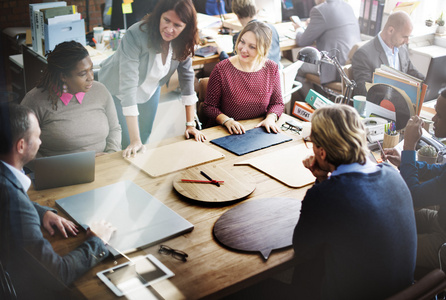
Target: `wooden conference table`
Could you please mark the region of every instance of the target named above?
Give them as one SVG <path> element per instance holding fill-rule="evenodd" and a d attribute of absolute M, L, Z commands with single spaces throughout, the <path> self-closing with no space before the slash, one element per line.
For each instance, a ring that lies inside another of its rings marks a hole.
<path fill-rule="evenodd" d="M 230 294 L 294 265 L 294 253 L 291 247 L 280 250 L 274 250 L 266 262 L 259 253 L 253 253 L 233 251 L 219 244 L 213 236 L 213 226 L 220 216 L 229 209 L 237 205 L 240 201 L 226 205 L 214 205 L 188 200 L 174 190 L 172 182 L 177 173 L 169 174 L 154 179 L 122 158 L 121 152 L 101 156 L 96 158 L 96 167 L 95 182 L 39 191 L 35 191 L 32 186 L 29 192 L 30 199 L 40 204 L 55 207 L 55 200 L 125 180 L 131 180 L 193 224 L 195 228 L 190 232 L 162 243 L 172 248 L 184 251 L 189 255 L 187 263 L 177 260 L 172 257 L 158 254 L 159 244 L 128 254 L 130 258 L 141 255 L 152 254 L 175 273 L 174 277 L 157 283 L 152 287 L 165 299 L 216 299 Z M 226 158 L 209 163 L 226 169 L 239 168 L 255 178 L 256 188 L 252 194 L 242 201 L 272 197 L 286 197 L 302 199 L 310 186 L 297 189 L 290 188 L 268 176 L 248 166 L 233 166 L 234 163 L 292 146 L 302 142 L 300 134 L 283 131 L 294 140 L 242 156 L 237 156 L 208 142 L 212 139 L 227 135 L 227 130 L 220 126 L 203 130 L 207 138 L 207 144 L 224 154 Z M 95 274 L 114 265 L 114 259 L 108 258 L 74 282 L 75 291 L 88 299 L 118 299 Z M 63 256 L 84 241 L 85 234 L 81 233 L 77 237 L 63 238 L 60 234 L 50 237 L 44 229 L 44 236 L 49 239 L 56 252 Z M 149 144 L 148 149 L 184 140 L 183 136 L 164 140 L 154 145 Z M 247 130 L 253 128 L 261 119 L 241 121 Z M 282 125 L 289 116 L 284 114 L 278 121 L 278 125 Z M 124 297 L 119 299 L 148 299 L 146 297 Z M 126 259 L 122 257 L 117 260 L 117 264 L 126 263 Z M 283 157 L 291 161 L 294 157 Z"/>

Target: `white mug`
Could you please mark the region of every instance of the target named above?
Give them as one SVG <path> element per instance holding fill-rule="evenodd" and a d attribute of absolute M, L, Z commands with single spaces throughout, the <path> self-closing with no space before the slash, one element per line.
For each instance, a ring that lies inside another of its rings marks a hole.
<path fill-rule="evenodd" d="M 353 105 L 354 107 L 358 112 L 360 116 L 365 117 L 366 115 L 366 97 L 361 95 L 357 95 L 353 97 Z"/>

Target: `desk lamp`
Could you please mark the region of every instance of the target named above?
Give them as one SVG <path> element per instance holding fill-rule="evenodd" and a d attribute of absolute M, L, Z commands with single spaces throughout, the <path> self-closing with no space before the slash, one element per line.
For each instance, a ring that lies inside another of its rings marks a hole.
<path fill-rule="evenodd" d="M 304 47 L 299 51 L 297 59 L 301 61 L 309 63 L 318 65 L 322 62 L 326 62 L 334 65 L 344 81 L 346 85 L 346 90 L 342 99 L 340 103 L 348 104 L 351 98 L 353 90 L 356 86 L 355 81 L 349 79 L 339 62 L 335 55 L 330 56 L 328 52 L 324 51 L 320 51 L 313 47 Z"/>

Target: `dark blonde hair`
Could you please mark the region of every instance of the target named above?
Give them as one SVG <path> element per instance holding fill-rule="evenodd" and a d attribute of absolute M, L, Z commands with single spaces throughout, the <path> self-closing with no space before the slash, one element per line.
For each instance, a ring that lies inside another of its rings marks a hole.
<path fill-rule="evenodd" d="M 195 8 L 191 0 L 159 0 L 152 13 L 143 18 L 140 29 L 146 29 L 149 37 L 150 47 L 154 47 L 157 51 L 161 51 L 161 47 L 163 40 L 159 30 L 160 26 L 161 15 L 170 10 L 174 10 L 182 22 L 186 24 L 186 26 L 179 36 L 172 41 L 172 46 L 174 53 L 174 58 L 181 61 L 194 54 L 194 48 L 198 41 L 197 17 Z"/>
<path fill-rule="evenodd" d="M 47 56 L 47 67 L 37 85 L 38 88 L 43 88 L 44 92 L 46 89 L 49 93 L 49 99 L 52 103 L 53 109 L 57 110 L 58 95 L 62 95 L 63 91 L 63 82 L 61 79 L 61 75 L 63 74 L 68 77 L 71 76 L 71 72 L 75 69 L 80 61 L 89 56 L 87 49 L 81 44 L 75 41 L 69 41 L 58 44 Z"/>
<path fill-rule="evenodd" d="M 256 60 L 260 63 L 266 59 L 272 40 L 272 31 L 265 23 L 258 21 L 251 21 L 246 25 L 240 33 L 237 39 L 235 47 L 236 52 L 241 39 L 246 32 L 252 32 L 256 36 L 257 56 Z"/>
<path fill-rule="evenodd" d="M 240 18 L 253 18 L 257 13 L 257 11 L 254 0 L 232 0 L 232 11 Z"/>
<path fill-rule="evenodd" d="M 347 164 L 356 163 L 365 164 L 367 155 L 367 145 L 365 128 L 357 112 L 353 107 L 347 105 L 337 104 L 319 108 L 314 113 L 311 122 L 311 139 L 315 146 L 322 147 L 327 154 L 327 161 L 337 167 L 342 164 Z"/>

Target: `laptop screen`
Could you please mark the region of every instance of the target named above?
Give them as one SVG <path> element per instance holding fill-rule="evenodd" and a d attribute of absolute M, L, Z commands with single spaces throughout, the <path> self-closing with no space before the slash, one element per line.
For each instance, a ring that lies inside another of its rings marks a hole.
<path fill-rule="evenodd" d="M 32 179 L 36 190 L 39 190 L 58 187 L 90 182 L 94 181 L 95 171 L 95 151 L 89 151 L 87 152 L 83 152 L 46 157 L 38 158 L 34 159 L 29 166 L 34 173 Z"/>

